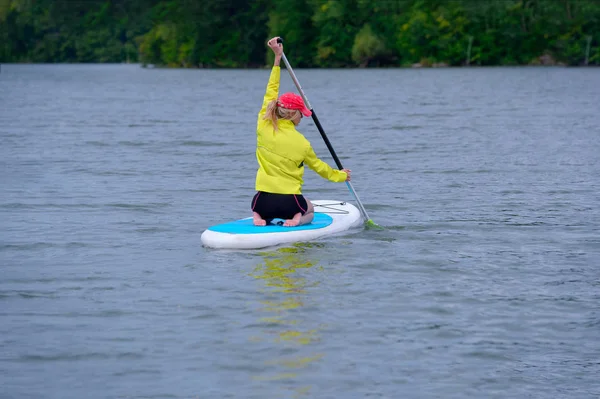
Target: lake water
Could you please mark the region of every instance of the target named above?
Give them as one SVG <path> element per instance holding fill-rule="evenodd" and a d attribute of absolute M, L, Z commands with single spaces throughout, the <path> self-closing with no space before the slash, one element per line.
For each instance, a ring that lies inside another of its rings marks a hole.
<path fill-rule="evenodd" d="M 371 217 L 384 230 L 356 230 L 315 242 L 253 251 L 221 251 L 202 248 L 199 236 L 208 226 L 249 215 L 256 168 L 254 126 L 270 70 L 188 70 L 144 69 L 136 65 L 1 65 L 0 84 L 0 398 L 597 398 L 600 388 L 600 69 L 520 68 L 333 70 L 296 70 L 299 79 L 344 166 L 353 170 L 353 185 Z M 307 169 L 304 194 L 310 199 L 353 200 L 345 184 L 328 183 Z M 299 127 L 323 160 L 335 165 L 313 123 L 305 118 Z M 282 70 L 282 92 L 294 89 L 286 70 Z"/>

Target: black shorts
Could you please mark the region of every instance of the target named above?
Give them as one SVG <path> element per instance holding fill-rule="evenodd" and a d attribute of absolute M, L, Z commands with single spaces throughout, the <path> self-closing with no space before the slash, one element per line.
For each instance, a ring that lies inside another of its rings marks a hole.
<path fill-rule="evenodd" d="M 300 194 L 277 194 L 258 191 L 254 196 L 251 205 L 251 209 L 261 215 L 262 219 L 269 220 L 276 218 L 287 219 L 292 219 L 296 213 L 300 213 L 303 215 L 306 213 L 308 208 L 306 199 Z"/>

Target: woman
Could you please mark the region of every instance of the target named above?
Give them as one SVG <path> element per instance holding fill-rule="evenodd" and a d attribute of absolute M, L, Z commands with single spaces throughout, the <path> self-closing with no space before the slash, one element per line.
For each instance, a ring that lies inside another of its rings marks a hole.
<path fill-rule="evenodd" d="M 276 55 L 261 109 L 258 115 L 257 130 L 257 144 L 256 155 L 259 166 L 256 177 L 256 193 L 251 204 L 254 224 L 262 227 L 275 218 L 285 219 L 284 226 L 294 226 L 311 223 L 315 214 L 312 203 L 303 197 L 301 191 L 303 182 L 304 164 L 324 178 L 334 182 L 350 181 L 351 171 L 347 169 L 335 170 L 317 157 L 309 141 L 294 128 L 300 123 L 303 116 L 311 116 L 311 111 L 307 109 L 301 97 L 293 93 L 285 93 L 278 99 L 280 76 L 280 62 L 283 52 L 283 45 L 277 42 L 278 36 L 268 41 L 268 45 Z"/>

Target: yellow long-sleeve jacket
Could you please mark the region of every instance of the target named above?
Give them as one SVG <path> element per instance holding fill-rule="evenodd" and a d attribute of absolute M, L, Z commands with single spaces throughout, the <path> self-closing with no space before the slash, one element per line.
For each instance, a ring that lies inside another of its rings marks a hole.
<path fill-rule="evenodd" d="M 301 133 L 296 130 L 293 122 L 289 120 L 279 119 L 276 132 L 271 121 L 264 119 L 268 103 L 278 98 L 280 79 L 280 67 L 275 65 L 272 69 L 261 109 L 258 115 L 257 128 L 257 143 L 256 156 L 259 166 L 256 176 L 255 190 L 260 191 L 281 194 L 301 194 L 303 182 L 304 164 L 324 178 L 334 182 L 344 182 L 347 177 L 346 172 L 334 169 L 317 157 L 310 143 Z"/>

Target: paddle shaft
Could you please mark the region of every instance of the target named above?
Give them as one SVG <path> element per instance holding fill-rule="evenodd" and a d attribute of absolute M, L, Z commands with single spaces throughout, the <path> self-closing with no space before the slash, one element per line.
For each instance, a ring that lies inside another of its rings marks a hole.
<path fill-rule="evenodd" d="M 334 150 L 319 120 L 303 90 L 288 60 L 284 53 L 282 53 L 282 58 L 286 67 L 304 102 L 307 107 L 312 113 L 312 118 L 332 156 L 339 170 L 343 169 L 342 164 Z M 360 211 L 365 221 L 369 221 L 370 219 L 350 181 L 345 181 L 351 193 L 356 200 Z M 281 39 L 278 39 L 278 43 L 281 43 Z"/>

